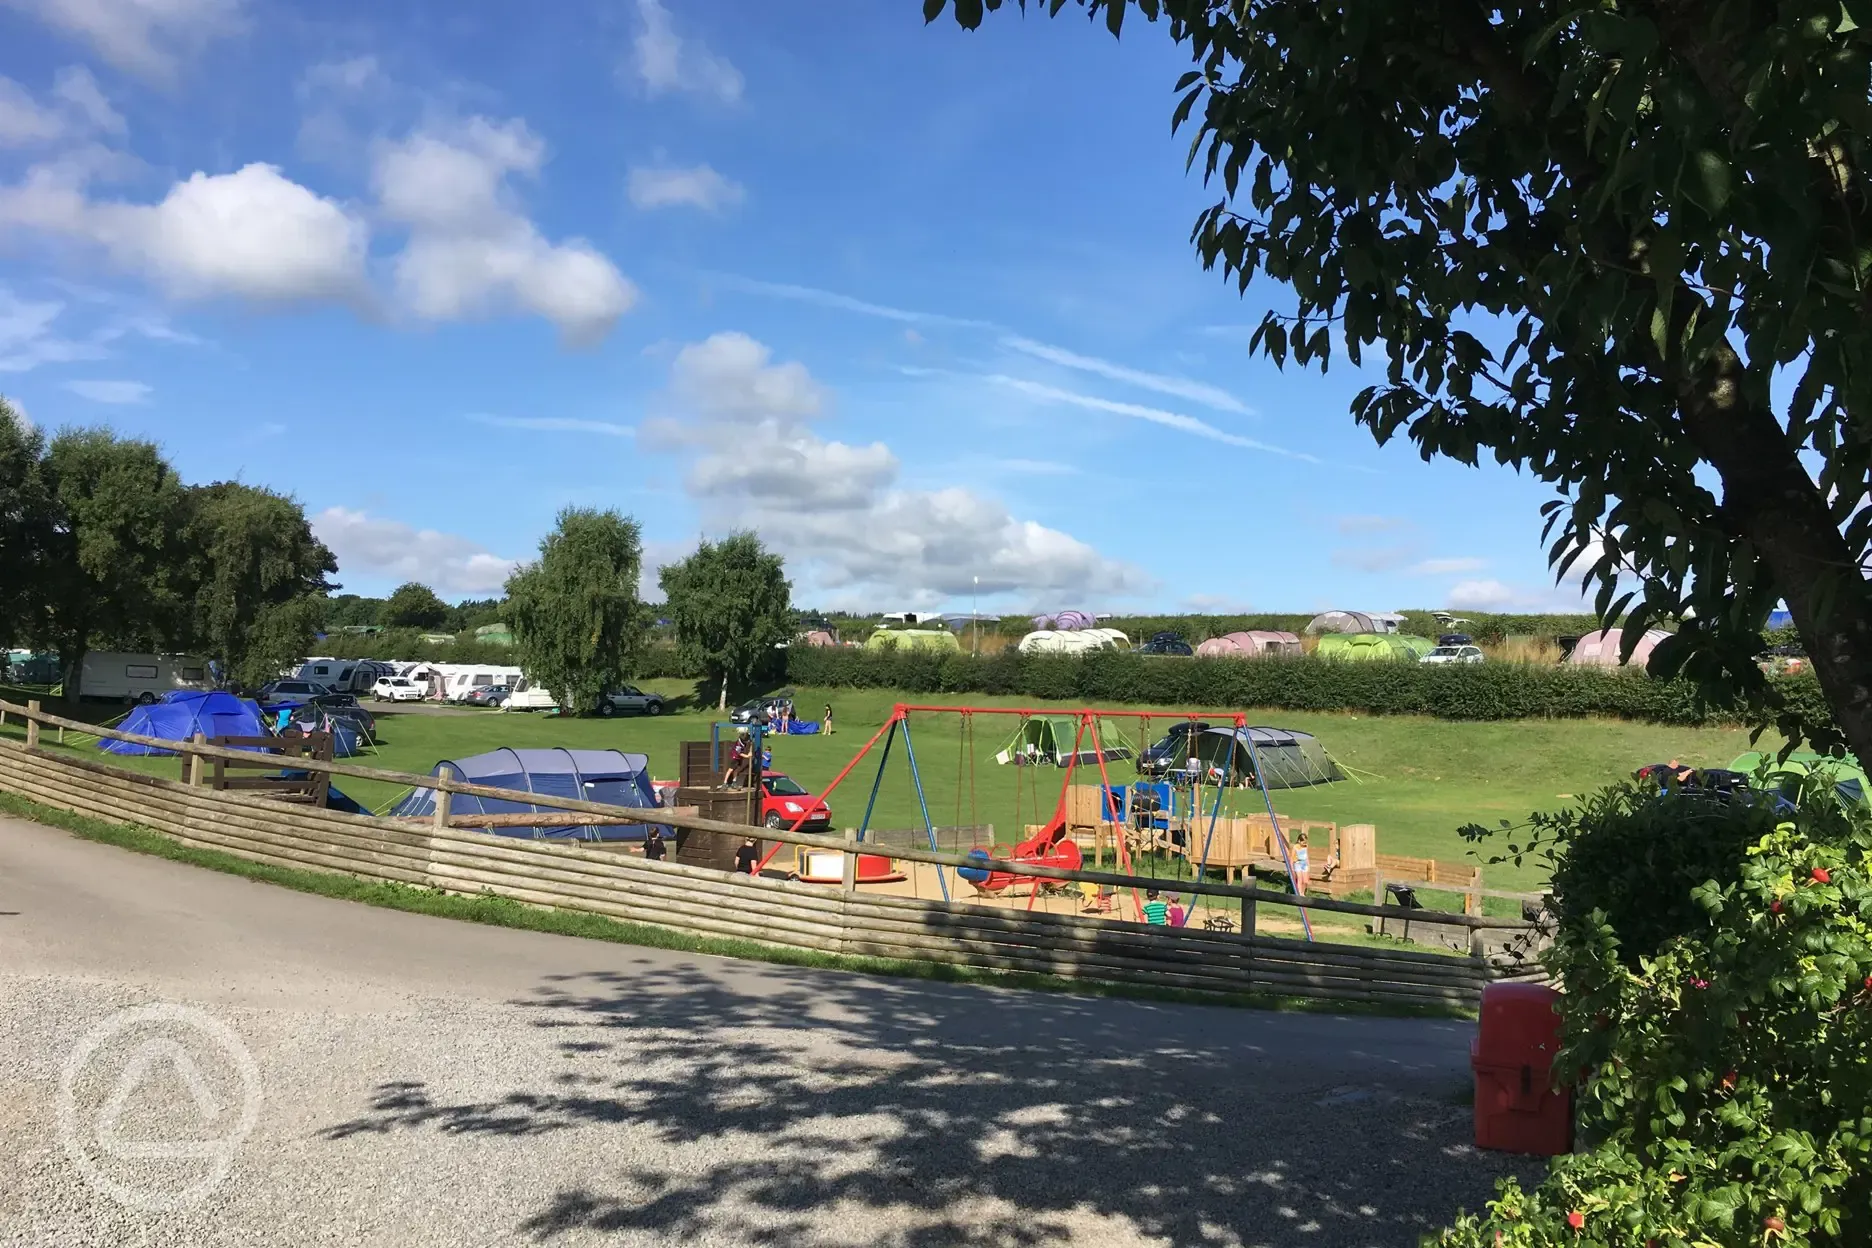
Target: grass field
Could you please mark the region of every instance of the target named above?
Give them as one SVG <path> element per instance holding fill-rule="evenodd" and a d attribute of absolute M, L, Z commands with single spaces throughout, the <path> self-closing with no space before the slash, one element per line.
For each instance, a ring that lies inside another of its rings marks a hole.
<path fill-rule="evenodd" d="M 1312 732 L 1359 778 L 1329 785 L 1274 793 L 1280 815 L 1376 825 L 1380 852 L 1463 861 L 1470 851 L 1454 830 L 1466 823 L 1521 819 L 1536 809 L 1554 810 L 1649 763 L 1675 758 L 1694 765 L 1723 765 L 1750 747 L 1744 729 L 1671 727 L 1601 720 L 1542 720 L 1472 723 L 1421 718 L 1250 711 L 1248 720 Z M 688 682 L 645 682 L 684 708 L 657 718 L 577 719 L 496 711 L 438 714 L 376 706 L 382 740 L 378 750 L 353 762 L 425 773 L 439 760 L 505 747 L 611 748 L 646 753 L 658 778 L 675 778 L 677 742 L 707 737 L 714 710 L 689 709 Z M 1016 727 L 1012 716 L 978 716 L 971 750 L 964 750 L 961 716 L 930 714 L 913 716 L 913 742 L 931 818 L 938 824 L 994 823 L 1003 840 L 1055 801 L 1063 775 L 1056 769 L 1000 767 L 991 758 Z M 835 707 L 836 736 L 771 738 L 775 765 L 816 791 L 832 779 L 886 719 L 898 697 L 891 692 L 801 689 L 796 700 L 804 716 L 816 717 L 828 701 Z M 921 827 L 916 793 L 900 746 L 881 784 L 871 827 Z M 833 797 L 835 826 L 856 826 L 876 770 L 873 754 Z M 339 786 L 363 804 L 382 810 L 398 793 L 394 785 L 346 779 Z M 1523 889 L 1540 884 L 1533 870 L 1502 865 L 1484 871 L 1490 888 Z M 174 758 L 128 758 L 115 761 L 167 777 L 180 774 Z M 918 697 L 923 704 L 1018 705 L 1015 699 Z M 1231 794 L 1224 811 L 1261 809 L 1258 792 Z M 1108 764 L 1114 783 L 1135 778 L 1128 763 Z M 93 706 L 80 716 L 97 720 L 118 712 Z M 10 721 L 0 732 L 21 736 L 21 726 Z M 1074 778 L 1095 782 L 1095 767 Z"/>

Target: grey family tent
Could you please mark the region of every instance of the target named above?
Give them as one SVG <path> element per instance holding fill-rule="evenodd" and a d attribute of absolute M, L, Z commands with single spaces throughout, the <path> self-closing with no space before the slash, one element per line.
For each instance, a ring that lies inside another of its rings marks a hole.
<path fill-rule="evenodd" d="M 610 750 L 522 749 L 501 748 L 481 755 L 438 762 L 430 774 L 487 786 L 639 809 L 659 808 L 649 773 L 647 756 Z M 644 839 L 651 824 L 575 825 L 485 829 L 496 834 L 537 839 L 571 839 L 636 842 Z M 450 815 L 548 813 L 552 808 L 517 800 L 487 798 L 457 793 L 451 798 Z M 391 816 L 422 817 L 434 815 L 435 790 L 416 787 L 392 808 Z"/>
<path fill-rule="evenodd" d="M 168 693 L 158 702 L 133 708 L 118 727 L 123 732 L 175 741 L 188 741 L 198 733 L 209 739 L 224 737 L 262 737 L 270 735 L 256 703 L 222 691 L 177 690 Z M 172 756 L 176 750 L 107 738 L 99 741 L 99 749 L 114 754 Z"/>
<path fill-rule="evenodd" d="M 1194 753 L 1211 776 L 1224 777 L 1227 784 L 1254 785 L 1259 763 L 1259 780 L 1267 789 L 1288 789 L 1343 780 L 1344 774 L 1316 737 L 1308 733 L 1267 726 L 1209 728 L 1198 735 Z"/>
<path fill-rule="evenodd" d="M 1098 749 L 1094 748 L 1091 727 L 1080 737 L 1078 718 L 1072 716 L 1035 716 L 1022 721 L 1003 749 L 994 756 L 998 764 L 1044 764 L 1064 766 L 1071 762 L 1083 764 L 1132 758 L 1135 751 L 1125 740 L 1121 729 L 1105 720 L 1097 721 Z M 1078 748 L 1075 761 L 1075 744 Z"/>

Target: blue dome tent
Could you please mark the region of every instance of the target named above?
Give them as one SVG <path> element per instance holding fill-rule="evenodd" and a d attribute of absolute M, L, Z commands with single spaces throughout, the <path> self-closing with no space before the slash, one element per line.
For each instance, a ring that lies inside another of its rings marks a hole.
<path fill-rule="evenodd" d="M 188 741 L 198 732 L 207 738 L 235 736 L 260 737 L 270 735 L 255 703 L 226 692 L 182 690 L 168 692 L 160 702 L 135 707 L 118 727 L 124 732 L 176 741 Z M 100 740 L 99 749 L 117 755 L 175 755 L 174 750 L 113 739 Z"/>
<path fill-rule="evenodd" d="M 650 781 L 647 756 L 610 750 L 524 749 L 503 748 L 485 754 L 437 763 L 430 774 L 495 787 L 634 808 L 655 808 L 659 805 Z M 498 835 L 550 839 L 578 839 L 598 841 L 641 841 L 646 835 L 650 824 L 577 825 L 487 829 Z M 520 802 L 455 793 L 450 804 L 450 815 L 548 813 L 551 808 Z M 397 817 L 425 817 L 434 814 L 435 790 L 415 787 L 389 813 Z"/>

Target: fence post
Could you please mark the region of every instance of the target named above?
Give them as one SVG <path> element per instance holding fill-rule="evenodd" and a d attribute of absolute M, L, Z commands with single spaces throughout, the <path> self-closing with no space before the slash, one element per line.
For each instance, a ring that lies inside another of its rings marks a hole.
<path fill-rule="evenodd" d="M 841 875 L 841 887 L 843 895 L 850 896 L 855 893 L 856 877 L 857 834 L 855 828 L 849 827 L 843 832 L 847 848 L 842 856 Z"/>
<path fill-rule="evenodd" d="M 1241 898 L 1240 907 L 1240 933 L 1248 938 L 1256 935 L 1257 913 L 1257 904 L 1255 898 L 1248 896 Z"/>
<path fill-rule="evenodd" d="M 1465 891 L 1465 902 L 1464 913 L 1473 916 L 1480 916 L 1482 912 L 1482 887 L 1478 871 L 1469 889 Z"/>
<path fill-rule="evenodd" d="M 39 700 L 33 699 L 28 702 L 28 715 L 26 725 L 26 746 L 31 749 L 39 744 L 40 726 L 36 717 L 42 707 Z"/>
<path fill-rule="evenodd" d="M 445 788 L 436 788 L 435 793 L 435 801 L 432 822 L 434 827 L 439 830 L 447 829 L 451 803 L 451 791 Z"/>
<path fill-rule="evenodd" d="M 200 753 L 191 752 L 189 758 L 188 774 L 187 783 L 192 787 L 198 787 L 202 786 L 204 760 Z M 205 742 L 205 735 L 198 730 L 191 738 L 192 743 L 198 745 Z"/>
<path fill-rule="evenodd" d="M 1374 869 L 1373 904 L 1377 906 L 1385 906 L 1385 878 L 1381 871 Z M 1386 916 L 1380 915 L 1375 919 L 1374 928 L 1377 935 L 1387 935 L 1386 926 L 1387 920 Z"/>

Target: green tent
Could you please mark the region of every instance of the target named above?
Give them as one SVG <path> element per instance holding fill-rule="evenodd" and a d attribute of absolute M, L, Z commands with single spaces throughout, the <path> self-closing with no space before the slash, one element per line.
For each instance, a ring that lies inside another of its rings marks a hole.
<path fill-rule="evenodd" d="M 1255 761 L 1260 763 L 1260 780 L 1269 790 L 1302 787 L 1342 780 L 1345 776 L 1317 738 L 1308 733 L 1266 726 L 1240 728 L 1210 728 L 1199 735 L 1195 754 L 1212 773 L 1227 771 L 1227 783 L 1246 786 L 1255 784 Z"/>
<path fill-rule="evenodd" d="M 1434 643 L 1426 638 L 1402 634 L 1360 633 L 1356 634 L 1328 634 L 1320 636 L 1315 653 L 1316 657 L 1325 659 L 1371 661 L 1416 661 L 1435 647 Z"/>
<path fill-rule="evenodd" d="M 1099 749 L 1093 749 L 1093 734 L 1091 728 L 1080 739 L 1078 718 L 1073 716 L 1038 716 L 1024 720 L 994 760 L 999 764 L 1047 764 L 1063 766 L 1074 760 L 1074 745 L 1078 743 L 1077 763 L 1084 764 L 1133 758 L 1134 750 L 1126 741 L 1121 728 L 1101 718 L 1097 723 Z"/>
<path fill-rule="evenodd" d="M 1753 777 L 1759 769 L 1765 769 L 1768 786 L 1778 791 L 1789 800 L 1797 802 L 1812 778 L 1823 777 L 1832 781 L 1834 793 L 1843 805 L 1862 806 L 1867 804 L 1872 785 L 1865 771 L 1853 757 L 1828 758 L 1809 751 L 1794 751 L 1786 761 L 1778 761 L 1774 755 L 1758 752 L 1747 752 L 1731 762 L 1729 769 Z"/>
<path fill-rule="evenodd" d="M 864 643 L 864 648 L 874 652 L 896 649 L 941 652 L 959 652 L 959 641 L 955 634 L 941 630 L 890 630 L 880 629 L 871 634 Z"/>

